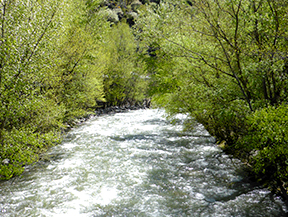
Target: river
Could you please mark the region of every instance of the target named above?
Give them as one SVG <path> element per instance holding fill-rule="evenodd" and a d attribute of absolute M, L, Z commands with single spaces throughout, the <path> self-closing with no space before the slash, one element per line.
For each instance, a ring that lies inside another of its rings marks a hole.
<path fill-rule="evenodd" d="M 42 161 L 27 169 L 22 176 L 0 183 L 0 216 L 11 217 L 39 216 L 43 217 L 101 216 L 199 216 L 224 217 L 237 216 L 242 217 L 285 216 L 286 209 L 283 202 L 278 197 L 272 196 L 268 190 L 247 181 L 240 162 L 223 153 L 215 144 L 214 140 L 202 126 L 198 125 L 188 133 L 181 130 L 185 115 L 178 115 L 173 124 L 165 119 L 165 113 L 161 110 L 151 109 L 149 110 L 139 110 L 96 117 L 71 130 L 64 139 L 63 143 L 51 149 L 45 157 L 47 161 Z"/>

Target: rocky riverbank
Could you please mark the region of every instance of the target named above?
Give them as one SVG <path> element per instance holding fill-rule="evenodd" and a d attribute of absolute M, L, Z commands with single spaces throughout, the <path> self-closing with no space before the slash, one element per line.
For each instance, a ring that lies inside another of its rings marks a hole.
<path fill-rule="evenodd" d="M 126 102 L 117 106 L 110 105 L 109 103 L 102 102 L 98 102 L 98 106 L 95 110 L 95 113 L 91 113 L 81 118 L 77 119 L 70 123 L 66 123 L 67 128 L 64 131 L 66 132 L 76 125 L 78 125 L 96 116 L 101 116 L 99 115 L 118 113 L 128 111 L 130 110 L 147 109 L 151 107 L 151 99 L 147 98 L 140 102 Z"/>
<path fill-rule="evenodd" d="M 115 113 L 123 112 L 129 110 L 145 109 L 150 108 L 151 104 L 151 99 L 145 99 L 141 102 L 128 102 L 121 104 L 123 105 L 115 106 L 110 106 L 107 104 L 103 103 L 100 107 L 96 109 L 96 115 L 108 114 Z"/>

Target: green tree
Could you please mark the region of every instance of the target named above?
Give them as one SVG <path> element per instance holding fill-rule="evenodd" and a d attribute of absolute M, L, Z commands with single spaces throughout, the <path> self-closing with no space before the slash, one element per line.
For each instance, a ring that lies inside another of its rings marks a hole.
<path fill-rule="evenodd" d="M 287 85 L 287 45 L 286 41 L 287 25 L 283 24 L 287 21 L 287 5 L 282 1 L 249 1 L 235 0 L 231 1 L 221 0 L 199 0 L 189 4 L 185 1 L 174 2 L 166 1 L 162 2 L 159 7 L 152 6 L 142 13 L 137 24 L 141 31 L 140 36 L 146 42 L 146 46 L 157 43 L 163 55 L 169 55 L 176 64 L 173 68 L 167 67 L 165 74 L 159 68 L 154 71 L 154 77 L 159 76 L 164 81 L 175 84 L 173 89 L 168 84 L 162 88 L 157 87 L 160 95 L 166 87 L 166 92 L 170 92 L 160 102 L 171 110 L 189 112 L 199 120 L 204 123 L 211 133 L 221 139 L 230 139 L 232 144 L 237 138 L 227 138 L 243 128 L 235 118 L 245 122 L 243 110 L 248 113 L 266 106 L 280 104 L 288 98 L 286 93 Z M 150 61 L 161 61 L 160 55 L 156 57 L 150 57 Z M 230 123 L 227 130 L 218 128 L 226 123 Z M 211 123 L 222 123 L 216 126 Z M 232 123 L 237 123 L 234 127 Z"/>
<path fill-rule="evenodd" d="M 38 160 L 39 154 L 55 143 L 59 142 L 60 134 L 60 129 L 65 127 L 63 123 L 70 122 L 74 118 L 84 115 L 96 105 L 96 100 L 103 99 L 103 76 L 98 68 L 99 64 L 97 60 L 99 53 L 96 48 L 99 47 L 101 32 L 109 28 L 109 23 L 104 21 L 96 10 L 98 2 L 77 0 L 71 1 L 62 0 L 42 1 L 21 1 L 1 0 L 0 55 L 0 153 L 0 179 L 8 179 L 15 175 L 19 175 L 24 170 L 24 166 Z"/>
<path fill-rule="evenodd" d="M 103 48 L 105 67 L 103 72 L 104 76 L 104 84 L 105 98 L 108 104 L 115 105 L 121 105 L 127 103 L 134 103 L 141 100 L 145 98 L 146 81 L 145 72 L 145 66 L 143 61 L 138 58 L 137 49 L 137 45 L 134 37 L 132 31 L 126 23 L 119 23 L 118 25 L 114 26 L 108 34 Z"/>
<path fill-rule="evenodd" d="M 55 62 L 52 73 L 57 77 L 53 81 L 47 80 L 46 89 L 53 91 L 53 95 L 57 100 L 57 102 L 65 108 L 65 113 L 64 122 L 70 122 L 76 118 L 85 115 L 87 111 L 95 109 L 97 100 L 103 100 L 103 78 L 101 70 L 99 70 L 99 56 L 100 38 L 101 34 L 109 28 L 108 22 L 104 21 L 101 16 L 96 13 L 92 13 L 93 9 L 98 7 L 97 6 L 96 2 L 90 3 L 87 1 L 75 1 L 70 3 L 70 8 L 66 15 L 67 18 L 63 32 L 55 50 L 54 56 Z"/>
<path fill-rule="evenodd" d="M 46 2 L 40 1 L 19 1 L 3 0 L 0 5 L 1 9 L 0 60 L 0 131 L 1 161 L 6 159 L 6 163 L 1 162 L 1 174 L 0 178 L 9 178 L 15 174 L 20 174 L 25 163 L 30 163 L 37 158 L 35 153 L 39 151 L 41 145 L 50 143 L 56 139 L 57 135 L 48 132 L 48 127 L 51 131 L 51 125 L 55 127 L 60 125 L 62 114 L 54 101 L 49 99 L 41 93 L 41 82 L 48 76 L 47 71 L 51 66 L 51 54 L 50 50 L 51 46 L 51 40 L 57 36 L 57 31 L 61 26 L 61 18 L 58 13 L 64 6 L 66 2 L 58 0 Z M 39 134 L 42 129 L 44 134 Z"/>

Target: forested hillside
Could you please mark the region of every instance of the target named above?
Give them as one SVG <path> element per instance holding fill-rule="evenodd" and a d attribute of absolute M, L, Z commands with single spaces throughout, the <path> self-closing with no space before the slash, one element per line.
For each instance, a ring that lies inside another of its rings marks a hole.
<path fill-rule="evenodd" d="M 274 192 L 279 193 L 288 201 L 288 103 L 288 3 L 284 0 L 182 0 L 178 1 L 166 0 L 159 1 L 117 0 L 80 0 L 22 1 L 2 0 L 1 5 L 1 15 L 0 98 L 1 102 L 0 121 L 1 163 L 0 161 L 1 179 L 8 179 L 15 175 L 21 174 L 24 165 L 37 161 L 40 153 L 59 141 L 61 131 L 76 118 L 82 117 L 94 111 L 100 103 L 112 106 L 142 101 L 147 96 L 152 97 L 154 104 L 164 108 L 171 114 L 184 113 L 190 115 L 185 124 L 188 131 L 196 121 L 202 123 L 209 132 L 226 152 L 242 160 L 256 179 L 266 185 Z"/>

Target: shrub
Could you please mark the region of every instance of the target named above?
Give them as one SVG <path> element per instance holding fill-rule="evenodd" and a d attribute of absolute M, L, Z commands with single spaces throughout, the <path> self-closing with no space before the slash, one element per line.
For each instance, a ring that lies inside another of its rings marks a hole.
<path fill-rule="evenodd" d="M 250 125 L 248 134 L 244 136 L 238 141 L 237 146 L 248 153 L 249 157 L 247 162 L 251 165 L 252 169 L 259 177 L 272 179 L 277 180 L 288 180 L 288 112 L 288 107 L 286 103 L 278 107 L 271 107 L 260 109 L 252 114 L 248 118 L 248 124 Z"/>

